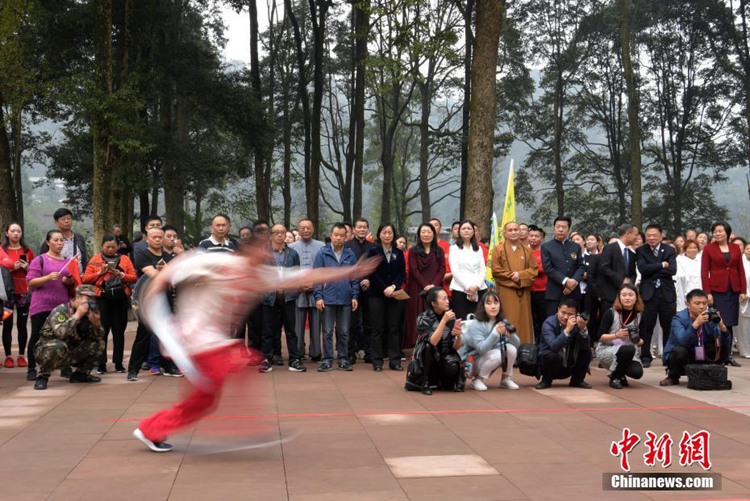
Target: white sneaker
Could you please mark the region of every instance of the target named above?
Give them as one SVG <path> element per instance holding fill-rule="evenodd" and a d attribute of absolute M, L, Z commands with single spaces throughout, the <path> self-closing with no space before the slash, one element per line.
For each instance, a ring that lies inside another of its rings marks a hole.
<path fill-rule="evenodd" d="M 154 442 L 148 439 L 139 428 L 136 428 L 132 434 L 151 450 L 155 452 L 168 452 L 172 450 L 173 446 L 165 442 Z"/>
<path fill-rule="evenodd" d="M 505 377 L 507 378 L 501 380 L 500 385 L 500 387 L 505 388 L 512 390 L 518 390 L 519 386 L 510 378 L 512 377 Z"/>
<path fill-rule="evenodd" d="M 477 391 L 487 391 L 487 387 L 481 379 L 477 378 L 475 378 L 474 380 L 473 378 L 471 385 L 472 389 L 476 390 Z"/>

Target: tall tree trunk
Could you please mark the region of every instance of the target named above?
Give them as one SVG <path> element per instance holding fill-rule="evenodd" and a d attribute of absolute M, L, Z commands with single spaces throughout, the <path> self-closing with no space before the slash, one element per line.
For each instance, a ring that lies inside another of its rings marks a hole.
<path fill-rule="evenodd" d="M 429 186 L 429 121 L 431 109 L 432 89 L 431 67 L 428 71 L 428 78 L 423 82 L 419 84 L 421 99 L 420 138 L 419 170 L 420 172 L 420 198 L 422 209 L 422 221 L 428 221 L 431 217 L 431 206 Z"/>
<path fill-rule="evenodd" d="M 307 75 L 305 63 L 305 52 L 303 48 L 301 31 L 295 14 L 293 9 L 291 0 L 284 0 L 285 8 L 285 15 L 289 16 L 289 19 L 292 25 L 296 49 L 296 54 L 298 70 L 298 93 L 302 108 L 304 135 L 304 146 L 303 148 L 307 217 L 313 221 L 314 227 L 319 231 L 317 208 L 318 206 L 318 185 L 313 189 L 309 186 L 311 179 L 311 136 L 312 120 L 310 114 L 309 96 L 307 92 Z M 316 209 L 314 220 L 311 211 L 314 202 Z"/>
<path fill-rule="evenodd" d="M 4 102 L 0 94 L 0 224 L 4 228 L 11 222 L 18 219 L 17 204 L 15 197 L 13 179 L 13 170 L 11 156 L 11 149 L 4 116 Z"/>
<path fill-rule="evenodd" d="M 632 223 L 640 228 L 643 224 L 642 215 L 642 171 L 640 142 L 639 101 L 631 57 L 630 41 L 631 37 L 630 23 L 631 9 L 631 0 L 621 0 L 621 44 L 624 74 L 628 99 L 628 114 L 630 151 L 632 195 L 631 202 L 631 217 Z"/>
<path fill-rule="evenodd" d="M 460 200 L 459 219 L 463 219 L 463 215 L 466 209 L 466 191 L 468 172 L 468 153 L 470 117 L 471 81 L 472 53 L 474 43 L 472 30 L 473 22 L 473 13 L 475 4 L 475 0 L 467 0 L 465 10 L 463 11 L 464 19 L 464 40 L 465 44 L 464 67 L 464 102 L 462 112 L 462 122 L 461 163 L 461 179 Z"/>
<path fill-rule="evenodd" d="M 149 198 L 149 191 L 145 188 L 140 191 L 138 195 L 139 199 L 140 219 L 139 231 L 142 231 L 145 226 L 146 219 L 151 213 L 150 203 Z"/>
<path fill-rule="evenodd" d="M 354 97 L 355 107 L 354 111 L 355 119 L 355 140 L 353 198 L 352 211 L 355 218 L 362 216 L 363 197 L 362 193 L 363 177 L 364 153 L 365 118 L 366 62 L 368 55 L 369 17 L 370 0 L 359 0 L 354 2 L 355 24 L 356 71 Z"/>
<path fill-rule="evenodd" d="M 165 161 L 163 177 L 165 213 L 166 221 L 177 228 L 180 235 L 184 230 L 184 206 L 185 194 L 187 189 L 184 174 L 181 170 L 179 163 L 176 159 Z M 174 141 L 179 151 L 187 151 L 189 140 L 189 112 L 185 97 L 178 96 L 175 102 L 174 115 L 174 125 L 173 129 Z"/>
<path fill-rule="evenodd" d="M 257 214 L 259 219 L 270 221 L 270 204 L 269 195 L 270 187 L 266 184 L 265 166 L 266 168 L 265 159 L 266 156 L 265 141 L 261 141 L 264 143 L 255 147 L 254 154 L 255 183 Z M 248 2 L 250 23 L 250 76 L 252 93 L 256 101 L 259 105 L 263 102 L 260 73 L 260 63 L 258 49 L 258 19 L 257 6 L 255 1 Z"/>
<path fill-rule="evenodd" d="M 23 227 L 24 223 L 24 202 L 22 176 L 22 109 L 18 109 L 14 114 L 12 122 L 13 148 L 13 180 L 15 196 L 17 217 L 16 221 Z"/>
<path fill-rule="evenodd" d="M 564 86 L 562 74 L 558 74 L 555 87 L 554 102 L 554 130 L 553 159 L 555 171 L 555 187 L 557 207 L 557 215 L 561 216 L 565 214 L 565 198 L 564 179 L 562 161 L 562 144 L 564 108 Z"/>
<path fill-rule="evenodd" d="M 495 125 L 496 109 L 496 70 L 498 59 L 498 49 L 505 4 L 503 0 L 477 0 L 477 24 L 476 28 L 474 54 L 471 71 L 471 92 L 470 109 L 471 117 L 469 129 L 468 164 L 466 190 L 471 196 L 466 198 L 466 208 L 464 217 L 475 221 L 484 228 L 491 217 Z"/>
<path fill-rule="evenodd" d="M 109 135 L 109 119 L 100 112 L 94 119 L 92 125 L 94 158 L 93 187 L 93 198 L 92 211 L 95 242 L 100 242 L 104 234 L 111 226 L 109 206 L 111 201 L 112 151 Z M 97 90 L 101 100 L 108 100 L 111 95 L 113 86 L 112 59 L 112 0 L 102 0 L 96 3 L 96 19 L 94 29 L 95 77 Z"/>
<path fill-rule="evenodd" d="M 306 181 L 308 213 L 308 218 L 312 220 L 315 227 L 319 227 L 320 219 L 320 203 L 319 199 L 320 177 L 320 167 L 322 162 L 321 139 L 322 103 L 325 82 L 324 75 L 325 36 L 327 11 L 331 4 L 329 0 L 309 0 L 310 10 L 310 18 L 312 23 L 313 37 L 313 102 L 311 120 L 311 157 L 309 177 Z"/>

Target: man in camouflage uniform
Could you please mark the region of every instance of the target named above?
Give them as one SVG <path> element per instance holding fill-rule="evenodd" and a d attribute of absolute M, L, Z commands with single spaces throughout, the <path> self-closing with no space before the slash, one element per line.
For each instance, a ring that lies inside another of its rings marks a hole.
<path fill-rule="evenodd" d="M 49 376 L 53 370 L 65 367 L 77 367 L 70 378 L 71 383 L 89 383 L 100 382 L 101 378 L 90 374 L 104 348 L 102 327 L 98 307 L 90 308 L 90 301 L 95 304 L 97 293 L 93 285 L 81 285 L 76 290 L 76 297 L 70 301 L 55 308 L 50 314 L 40 332 L 40 339 L 34 352 L 39 366 L 39 373 L 34 386 L 34 390 L 43 390 L 47 388 Z"/>

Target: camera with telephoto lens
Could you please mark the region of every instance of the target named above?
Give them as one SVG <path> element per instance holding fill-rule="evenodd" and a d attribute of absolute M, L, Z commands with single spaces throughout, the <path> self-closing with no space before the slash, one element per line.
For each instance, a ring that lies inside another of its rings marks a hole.
<path fill-rule="evenodd" d="M 638 326 L 634 325 L 629 325 L 625 327 L 626 331 L 627 329 L 628 335 L 632 344 L 637 345 L 641 340 L 640 336 L 639 335 L 639 331 Z"/>
<path fill-rule="evenodd" d="M 96 313 L 94 314 L 98 314 L 100 313 L 100 309 L 97 301 L 95 300 L 90 300 L 92 299 L 88 300 L 89 312 Z"/>
<path fill-rule="evenodd" d="M 715 324 L 719 324 L 721 321 L 721 319 L 717 310 L 715 307 L 707 307 L 709 308 L 705 311 L 708 315 L 710 321 Z"/>

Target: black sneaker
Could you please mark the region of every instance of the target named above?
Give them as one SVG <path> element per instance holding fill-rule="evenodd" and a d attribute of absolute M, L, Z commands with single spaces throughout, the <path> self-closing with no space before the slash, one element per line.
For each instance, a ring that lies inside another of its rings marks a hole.
<path fill-rule="evenodd" d="M 138 373 L 135 371 L 129 371 L 127 375 L 127 381 L 138 381 Z"/>
<path fill-rule="evenodd" d="M 347 362 L 347 361 L 343 361 L 339 363 L 339 370 L 346 371 L 351 371 L 354 369 L 353 368 L 350 363 Z"/>
<path fill-rule="evenodd" d="M 126 373 L 127 371 L 125 367 L 123 366 L 116 366 L 115 368 L 115 372 L 120 373 Z"/>
<path fill-rule="evenodd" d="M 325 361 L 320 364 L 320 365 L 317 370 L 317 372 L 326 372 L 332 370 L 332 366 L 330 362 L 326 361 Z"/>
<path fill-rule="evenodd" d="M 288 370 L 294 372 L 306 372 L 306 368 L 298 358 L 297 360 L 293 360 L 290 364 Z"/>
<path fill-rule="evenodd" d="M 27 372 L 26 380 L 29 381 L 35 381 L 37 378 L 37 371 L 34 369 L 28 369 Z"/>
<path fill-rule="evenodd" d="M 173 446 L 165 442 L 154 442 L 148 439 L 142 432 L 139 428 L 136 428 L 132 434 L 151 450 L 155 452 L 168 452 L 173 450 Z"/>
<path fill-rule="evenodd" d="M 65 367 L 67 368 L 63 368 L 60 372 L 60 376 L 63 378 L 69 378 L 73 375 L 73 371 L 71 367 Z"/>
<path fill-rule="evenodd" d="M 71 374 L 70 381 L 72 383 L 97 383 L 101 382 L 101 378 L 92 375 L 78 370 L 77 370 Z"/>
<path fill-rule="evenodd" d="M 43 390 L 47 389 L 48 383 L 48 378 L 43 376 L 41 376 L 36 378 L 34 386 L 35 391 L 36 390 Z"/>
<path fill-rule="evenodd" d="M 98 366 L 97 370 L 96 368 L 96 373 L 100 375 L 103 374 L 107 373 L 107 369 L 106 366 L 101 365 L 103 366 Z"/>
<path fill-rule="evenodd" d="M 163 375 L 169 377 L 173 377 L 180 378 L 184 377 L 184 374 L 175 367 L 169 367 L 164 369 L 163 370 Z"/>
<path fill-rule="evenodd" d="M 258 370 L 259 373 L 268 373 L 272 371 L 273 369 L 272 363 L 268 360 L 264 360 Z"/>

